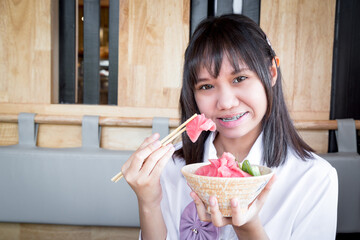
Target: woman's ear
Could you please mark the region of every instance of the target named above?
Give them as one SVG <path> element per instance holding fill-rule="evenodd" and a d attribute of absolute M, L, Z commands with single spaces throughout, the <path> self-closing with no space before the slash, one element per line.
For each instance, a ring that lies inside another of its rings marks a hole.
<path fill-rule="evenodd" d="M 272 65 L 270 69 L 270 72 L 272 76 L 272 85 L 273 87 L 276 83 L 277 77 L 278 77 L 278 73 L 277 69 L 279 66 L 279 58 L 276 56 L 275 56 L 272 61 Z"/>

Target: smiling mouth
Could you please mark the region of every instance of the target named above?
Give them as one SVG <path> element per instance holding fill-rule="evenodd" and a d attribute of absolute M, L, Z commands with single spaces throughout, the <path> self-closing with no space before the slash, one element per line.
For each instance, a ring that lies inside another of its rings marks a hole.
<path fill-rule="evenodd" d="M 222 121 L 227 122 L 235 121 L 237 120 L 246 114 L 248 112 L 244 112 L 244 113 L 239 114 L 229 118 L 220 118 Z"/>

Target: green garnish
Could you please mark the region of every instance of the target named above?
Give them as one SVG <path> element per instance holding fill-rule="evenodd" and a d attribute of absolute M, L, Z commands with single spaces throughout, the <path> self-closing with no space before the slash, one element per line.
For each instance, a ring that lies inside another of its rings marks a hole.
<path fill-rule="evenodd" d="M 256 166 L 251 166 L 250 162 L 248 160 L 244 160 L 244 163 L 243 161 L 241 169 L 246 172 L 253 176 L 259 176 L 261 175 L 258 167 Z M 240 164 L 239 165 L 240 167 Z"/>

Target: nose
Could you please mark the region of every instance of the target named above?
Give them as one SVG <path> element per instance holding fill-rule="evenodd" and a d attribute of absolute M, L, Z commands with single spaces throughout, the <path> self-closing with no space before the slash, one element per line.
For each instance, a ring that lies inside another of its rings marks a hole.
<path fill-rule="evenodd" d="M 223 110 L 230 109 L 233 107 L 237 106 L 239 104 L 239 100 L 236 94 L 231 88 L 232 87 L 223 87 L 219 90 L 218 94 L 217 107 L 219 110 Z"/>

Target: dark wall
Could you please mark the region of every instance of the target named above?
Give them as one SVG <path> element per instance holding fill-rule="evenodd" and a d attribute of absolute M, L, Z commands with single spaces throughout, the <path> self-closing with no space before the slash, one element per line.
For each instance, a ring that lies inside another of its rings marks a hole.
<path fill-rule="evenodd" d="M 331 95 L 331 100 L 330 119 L 352 118 L 360 120 L 360 0 L 337 0 L 335 23 L 335 36 L 334 41 L 333 64 L 332 84 Z M 334 132 L 331 130 L 329 141 L 329 152 L 337 151 L 335 136 Z M 358 153 L 360 141 L 358 132 Z"/>

